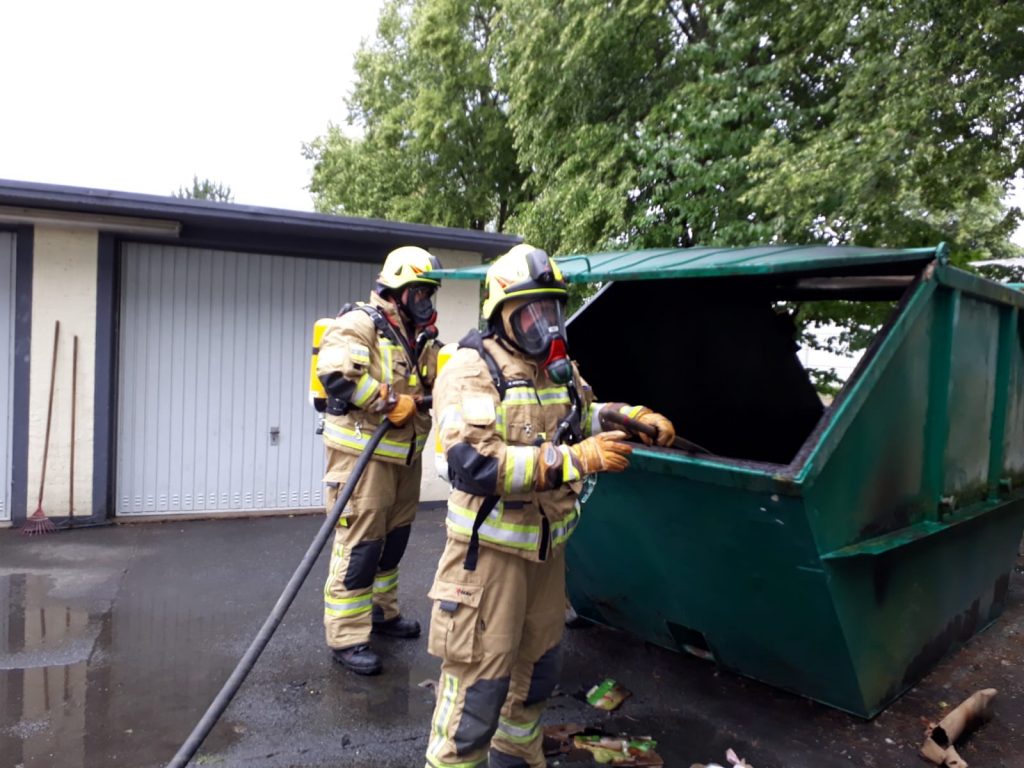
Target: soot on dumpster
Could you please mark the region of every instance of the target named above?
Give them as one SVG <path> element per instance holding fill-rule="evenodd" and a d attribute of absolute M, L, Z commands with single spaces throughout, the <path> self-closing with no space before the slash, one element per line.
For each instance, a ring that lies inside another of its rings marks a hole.
<path fill-rule="evenodd" d="M 616 282 L 608 285 L 573 317 L 568 329 L 571 354 L 600 400 L 643 404 L 672 418 L 680 435 L 724 458 L 788 465 L 821 418 L 825 408 L 798 356 L 797 330 L 789 314 L 777 312 L 773 305 L 779 297 L 771 285 L 705 279 Z"/>

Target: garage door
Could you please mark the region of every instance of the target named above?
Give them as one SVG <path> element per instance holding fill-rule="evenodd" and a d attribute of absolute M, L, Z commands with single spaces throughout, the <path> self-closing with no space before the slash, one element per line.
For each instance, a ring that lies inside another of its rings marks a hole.
<path fill-rule="evenodd" d="M 317 317 L 333 316 L 343 302 L 365 299 L 380 266 L 376 265 L 127 243 L 122 250 L 116 489 L 117 515 L 175 514 L 296 509 L 322 506 L 323 447 L 315 431 L 316 416 L 307 399 L 311 328 Z"/>
<path fill-rule="evenodd" d="M 0 359 L 5 363 L 0 369 L 0 432 L 0 521 L 10 520 L 12 439 L 13 366 L 11 362 L 14 358 L 15 260 L 15 238 L 13 234 L 0 232 Z"/>

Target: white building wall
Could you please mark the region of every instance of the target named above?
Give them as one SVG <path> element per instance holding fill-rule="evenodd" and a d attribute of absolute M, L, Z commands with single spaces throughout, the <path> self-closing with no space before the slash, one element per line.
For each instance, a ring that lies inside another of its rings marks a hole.
<path fill-rule="evenodd" d="M 60 322 L 55 381 L 43 503 L 43 511 L 50 517 L 67 517 L 70 497 L 72 358 L 73 336 L 78 336 L 77 389 L 74 465 L 74 513 L 83 516 L 92 514 L 93 444 L 98 235 L 94 230 L 66 229 L 36 225 L 33 252 L 32 326 L 30 384 L 27 514 L 31 515 L 37 505 L 46 432 L 55 323 Z"/>
<path fill-rule="evenodd" d="M 451 280 L 443 282 L 438 294 L 438 318 L 439 340 L 444 343 L 456 342 L 470 330 L 478 326 L 480 316 L 481 290 L 480 283 L 474 280 Z M 449 485 L 437 475 L 434 465 L 434 436 L 432 428 L 424 454 L 423 465 L 423 478 L 421 486 L 421 501 L 438 501 L 447 500 Z M 444 268 L 460 268 L 478 265 L 483 261 L 480 253 L 431 249 L 441 262 Z"/>

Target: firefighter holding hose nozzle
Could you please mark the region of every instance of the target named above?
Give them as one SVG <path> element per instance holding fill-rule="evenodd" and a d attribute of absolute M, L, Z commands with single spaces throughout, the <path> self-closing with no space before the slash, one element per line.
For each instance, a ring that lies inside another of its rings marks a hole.
<path fill-rule="evenodd" d="M 579 495 L 586 477 L 599 472 L 625 470 L 631 450 L 626 437 L 601 415 L 620 412 L 655 429 L 655 443 L 670 446 L 676 434 L 670 420 L 643 407 L 597 402 L 568 355 L 564 317 L 567 289 L 558 267 L 543 250 L 521 243 L 496 260 L 487 271 L 483 311 L 489 329 L 465 336 L 442 369 L 434 389 L 438 470 L 452 485 L 447 512 L 447 540 L 430 593 L 433 604 L 427 650 L 443 660 L 426 760 L 434 768 L 487 764 L 492 768 L 543 768 L 541 713 L 559 678 L 565 613 L 565 545 L 580 519 Z"/>

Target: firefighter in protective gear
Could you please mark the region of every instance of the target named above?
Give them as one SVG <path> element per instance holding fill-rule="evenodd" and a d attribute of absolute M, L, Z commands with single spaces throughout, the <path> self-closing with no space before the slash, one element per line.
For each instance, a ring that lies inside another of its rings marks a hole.
<path fill-rule="evenodd" d="M 568 293 L 556 264 L 541 250 L 523 243 L 496 260 L 487 272 L 484 310 L 489 330 L 469 333 L 440 372 L 433 395 L 441 446 L 438 463 L 452 485 L 447 512 L 447 540 L 429 596 L 434 601 L 427 650 L 443 660 L 426 761 L 432 768 L 462 768 L 487 764 L 493 768 L 540 768 L 545 765 L 539 720 L 545 703 L 559 679 L 565 606 L 564 547 L 581 517 L 578 497 L 584 477 L 596 472 L 625 470 L 631 448 L 625 434 L 603 424 L 602 414 L 614 409 L 658 426 L 657 443 L 669 445 L 675 435 L 671 422 L 647 409 L 597 401 L 568 355 L 562 310 Z"/>
<path fill-rule="evenodd" d="M 367 443 L 384 418 L 392 423 L 368 464 L 337 526 L 324 595 L 326 641 L 336 661 L 358 674 L 378 674 L 383 665 L 369 645 L 371 632 L 395 637 L 414 638 L 420 635 L 419 623 L 401 616 L 397 598 L 399 564 L 406 547 L 419 499 L 422 450 L 431 425 L 429 414 L 416 409 L 423 396 L 429 393 L 436 375 L 437 350 L 434 299 L 440 281 L 430 274 L 441 266 L 436 258 L 422 248 L 405 246 L 388 254 L 368 303 L 345 307 L 322 337 L 316 371 L 328 397 L 322 435 L 327 451 L 326 504 L 329 511 Z"/>

